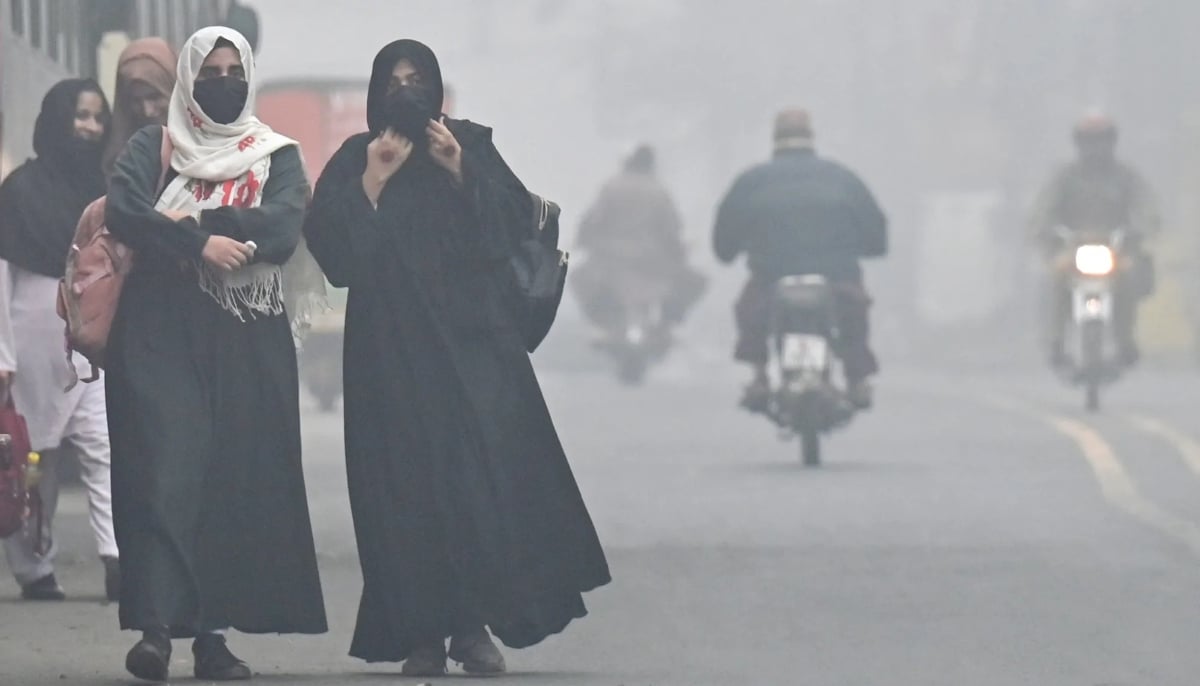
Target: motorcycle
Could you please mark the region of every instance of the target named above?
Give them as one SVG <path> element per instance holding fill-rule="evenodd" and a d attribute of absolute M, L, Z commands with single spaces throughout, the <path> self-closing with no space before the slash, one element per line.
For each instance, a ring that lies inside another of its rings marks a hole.
<path fill-rule="evenodd" d="M 669 329 L 662 321 L 660 307 L 645 304 L 627 313 L 624 328 L 600 342 L 600 346 L 615 361 L 617 377 L 624 384 L 634 386 L 643 383 L 651 365 L 664 359 L 671 346 L 671 334 Z"/>
<path fill-rule="evenodd" d="M 824 277 L 817 275 L 797 275 L 780 280 L 774 290 L 770 312 L 771 370 L 771 388 L 762 413 L 778 425 L 785 439 L 799 438 L 802 459 L 805 466 L 815 467 L 821 464 L 821 437 L 847 424 L 854 416 L 855 410 L 838 380 L 840 363 L 833 351 L 838 332 L 833 288 Z"/>
<path fill-rule="evenodd" d="M 1070 320 L 1065 323 L 1064 348 L 1068 361 L 1061 370 L 1067 381 L 1084 389 L 1086 410 L 1098 412 L 1101 402 L 1101 389 L 1119 379 L 1126 365 L 1122 362 L 1114 319 L 1116 292 L 1120 275 L 1130 267 L 1125 257 L 1129 237 L 1126 231 L 1118 230 L 1106 235 L 1073 232 L 1064 226 L 1056 229 L 1056 236 L 1063 247 L 1058 263 L 1059 273 L 1066 276 L 1070 293 Z"/>
<path fill-rule="evenodd" d="M 646 279 L 628 277 L 618 280 L 612 285 L 615 300 L 620 310 L 620 317 L 608 329 L 604 337 L 595 345 L 615 362 L 617 378 L 624 384 L 634 386 L 642 384 L 652 365 L 665 359 L 672 346 L 673 340 L 670 326 L 663 314 L 663 304 L 666 297 L 665 287 Z"/>

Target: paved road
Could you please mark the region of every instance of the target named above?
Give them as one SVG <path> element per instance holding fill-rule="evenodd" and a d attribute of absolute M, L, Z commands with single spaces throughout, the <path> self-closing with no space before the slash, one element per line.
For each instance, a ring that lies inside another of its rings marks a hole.
<path fill-rule="evenodd" d="M 587 598 L 593 615 L 535 649 L 508 655 L 515 674 L 496 683 L 630 686 L 753 683 L 833 686 L 1194 685 L 1200 675 L 1200 427 L 1195 420 L 1200 380 L 1188 373 L 1144 372 L 1114 389 L 1102 416 L 1085 416 L 1078 397 L 1037 370 L 999 369 L 957 374 L 894 370 L 880 388 L 880 408 L 829 443 L 827 468 L 814 472 L 799 468 L 794 445 L 779 442 L 767 426 L 731 409 L 738 377 L 728 367 L 694 357 L 663 371 L 647 388 L 633 393 L 596 374 L 550 374 L 543 380 L 579 478 L 611 556 L 616 582 Z M 338 418 L 306 414 L 307 470 L 332 628 L 330 636 L 300 639 L 235 637 L 235 646 L 271 684 L 414 684 L 389 667 L 364 665 L 345 657 L 360 585 L 347 508 Z M 66 544 L 62 576 L 76 600 L 53 607 L 14 602 L 15 585 L 0 585 L 0 685 L 125 684 L 120 660 L 133 637 L 115 632 L 115 608 L 99 604 L 100 573 L 89 552 L 79 494 L 68 498 L 61 535 Z M 176 674 L 190 674 L 186 644 L 179 643 Z"/>

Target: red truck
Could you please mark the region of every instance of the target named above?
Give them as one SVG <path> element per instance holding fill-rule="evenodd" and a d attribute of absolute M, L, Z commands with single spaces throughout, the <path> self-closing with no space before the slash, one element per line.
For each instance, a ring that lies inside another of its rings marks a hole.
<path fill-rule="evenodd" d="M 308 178 L 314 185 L 325 165 L 346 139 L 367 129 L 367 82 L 351 80 L 292 80 L 267 83 L 259 91 L 257 105 L 259 118 L 280 133 L 300 142 Z M 342 333 L 344 326 L 346 291 L 329 287 L 331 310 L 316 316 L 301 354 L 302 381 L 324 412 L 334 412 L 342 392 Z"/>
<path fill-rule="evenodd" d="M 273 82 L 265 85 L 259 90 L 257 101 L 258 116 L 261 120 L 280 133 L 299 141 L 302 150 L 310 182 L 315 182 L 324 166 L 347 138 L 367 129 L 367 82 L 350 80 L 293 80 Z"/>

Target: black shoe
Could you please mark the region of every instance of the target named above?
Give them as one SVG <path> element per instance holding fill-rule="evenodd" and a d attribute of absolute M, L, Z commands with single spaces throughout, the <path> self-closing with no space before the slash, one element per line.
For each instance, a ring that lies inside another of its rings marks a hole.
<path fill-rule="evenodd" d="M 401 675 L 411 677 L 437 677 L 444 676 L 447 672 L 446 664 L 447 656 L 444 641 L 438 641 L 416 648 L 403 663 Z"/>
<path fill-rule="evenodd" d="M 58 583 L 54 575 L 50 574 L 27 585 L 22 587 L 22 598 L 26 600 L 37 601 L 58 602 L 66 599 L 66 594 Z"/>
<path fill-rule="evenodd" d="M 854 408 L 858 410 L 867 410 L 872 408 L 874 394 L 872 385 L 866 380 L 862 380 L 850 385 L 847 391 L 847 399 Z"/>
<path fill-rule="evenodd" d="M 205 634 L 196 638 L 193 645 L 193 652 L 195 659 L 194 675 L 197 679 L 205 681 L 227 681 L 248 680 L 252 678 L 253 674 L 249 666 L 231 653 L 226 644 L 225 637 L 217 634 Z"/>
<path fill-rule="evenodd" d="M 121 578 L 121 572 L 119 560 L 114 557 L 102 557 L 105 570 L 105 591 L 106 599 L 111 602 L 118 602 L 120 598 Z"/>
<path fill-rule="evenodd" d="M 462 665 L 465 672 L 475 675 L 494 675 L 503 674 L 506 670 L 505 659 L 484 628 L 452 637 L 448 658 Z"/>
<path fill-rule="evenodd" d="M 165 633 L 155 632 L 144 632 L 143 637 L 129 652 L 126 659 L 126 668 L 129 673 L 141 680 L 156 682 L 165 682 L 169 677 L 169 667 L 172 650 L 170 639 Z"/>

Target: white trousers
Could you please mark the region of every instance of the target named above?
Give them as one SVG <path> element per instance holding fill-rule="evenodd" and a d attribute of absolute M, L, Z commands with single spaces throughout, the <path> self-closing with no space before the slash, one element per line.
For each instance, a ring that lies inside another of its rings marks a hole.
<path fill-rule="evenodd" d="M 43 505 L 43 540 L 51 542 L 45 555 L 35 553 L 34 522 L 30 521 L 24 530 L 4 541 L 5 554 L 14 577 L 23 587 L 53 573 L 58 546 L 53 536 L 53 523 L 58 504 L 59 486 L 57 475 L 57 460 L 76 458 L 80 460 L 82 480 L 87 491 L 91 523 L 99 555 L 103 557 L 117 557 L 118 553 L 113 526 L 110 465 L 111 457 L 106 411 L 104 381 L 100 380 L 84 387 L 83 395 L 68 422 L 63 447 L 42 454 L 40 492 Z"/>

